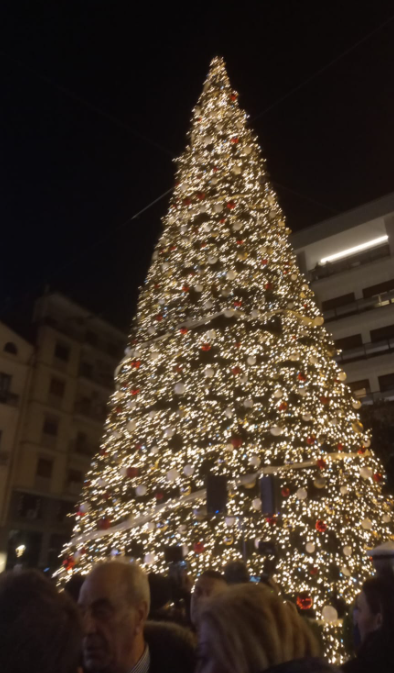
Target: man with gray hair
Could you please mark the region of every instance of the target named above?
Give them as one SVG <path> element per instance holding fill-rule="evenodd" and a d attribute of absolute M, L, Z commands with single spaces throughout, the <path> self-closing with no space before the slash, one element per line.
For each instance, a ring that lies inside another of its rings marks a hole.
<path fill-rule="evenodd" d="M 167 671 L 186 673 L 193 671 L 194 659 L 194 650 L 187 632 L 178 626 L 151 623 L 146 625 L 150 604 L 150 595 L 148 579 L 144 571 L 135 563 L 113 561 L 98 564 L 94 567 L 82 586 L 79 598 L 79 604 L 82 615 L 84 632 L 83 647 L 84 668 L 87 673 L 162 673 Z"/>

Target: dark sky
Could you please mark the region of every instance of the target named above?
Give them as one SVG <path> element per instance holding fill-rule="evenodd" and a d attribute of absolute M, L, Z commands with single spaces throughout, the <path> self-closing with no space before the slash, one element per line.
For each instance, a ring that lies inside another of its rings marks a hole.
<path fill-rule="evenodd" d="M 161 3 L 159 12 L 149 3 L 90 0 L 20 3 L 14 0 L 0 9 L 0 95 L 2 175 L 0 181 L 0 320 L 28 311 L 28 300 L 48 284 L 126 328 L 134 310 L 138 287 L 143 281 L 168 201 L 164 198 L 137 219 L 122 226 L 125 221 L 173 186 L 174 167 L 170 157 L 182 153 L 191 114 L 213 55 L 224 55 L 233 85 L 240 92 L 240 103 L 250 114 L 291 229 L 299 229 L 394 190 L 394 9 L 393 2 L 257 0 L 253 2 L 207 2 Z M 351 48 L 377 28 L 373 34 L 355 48 Z M 324 68 L 350 48 L 348 53 Z"/>

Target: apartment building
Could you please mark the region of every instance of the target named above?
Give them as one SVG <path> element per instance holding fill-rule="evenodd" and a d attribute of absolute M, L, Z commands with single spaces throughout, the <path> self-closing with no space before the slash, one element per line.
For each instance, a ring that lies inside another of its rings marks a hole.
<path fill-rule="evenodd" d="M 349 383 L 355 394 L 366 404 L 382 398 L 394 399 L 394 192 L 384 197 L 322 222 L 292 235 L 291 240 L 296 252 L 300 266 L 308 278 L 324 316 L 327 329 L 331 331 L 336 344 L 341 351 L 337 358 L 347 373 Z"/>
<path fill-rule="evenodd" d="M 19 433 L 13 452 L 14 460 L 8 479 L 4 507 L 4 521 L 0 535 L 0 551 L 7 555 L 7 568 L 19 564 L 53 569 L 58 563 L 58 554 L 71 532 L 72 524 L 69 513 L 73 511 L 92 457 L 99 449 L 106 413 L 107 402 L 113 388 L 113 374 L 126 346 L 126 335 L 105 321 L 60 294 L 53 293 L 45 295 L 36 302 L 33 319 L 34 333 L 34 345 L 26 396 L 26 402 Z"/>

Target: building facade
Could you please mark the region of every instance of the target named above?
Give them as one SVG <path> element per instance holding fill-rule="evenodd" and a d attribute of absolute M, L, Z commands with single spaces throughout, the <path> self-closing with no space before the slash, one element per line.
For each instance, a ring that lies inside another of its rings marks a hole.
<path fill-rule="evenodd" d="M 15 445 L 13 466 L 9 474 L 8 487 L 4 505 L 5 513 L 1 539 L 3 553 L 7 553 L 7 568 L 17 564 L 53 569 L 58 563 L 58 555 L 71 530 L 72 520 L 68 515 L 73 511 L 92 457 L 99 450 L 106 413 L 107 401 L 113 389 L 113 373 L 125 349 L 126 335 L 105 321 L 84 309 L 60 294 L 46 294 L 36 303 L 34 314 L 34 352 L 31 364 L 24 411 L 19 434 Z"/>
<path fill-rule="evenodd" d="M 0 531 L 4 529 L 7 515 L 8 491 L 16 456 L 15 448 L 19 440 L 19 434 L 26 407 L 28 386 L 30 377 L 34 349 L 31 345 L 7 326 L 0 322 Z M 0 572 L 5 568 L 6 558 L 5 544 L 0 546 Z"/>
<path fill-rule="evenodd" d="M 349 385 L 364 404 L 383 398 L 394 399 L 394 193 L 293 234 L 291 238 L 301 268 L 309 280 L 325 319 L 326 327 L 332 334 L 340 353 L 336 358 L 347 372 Z"/>

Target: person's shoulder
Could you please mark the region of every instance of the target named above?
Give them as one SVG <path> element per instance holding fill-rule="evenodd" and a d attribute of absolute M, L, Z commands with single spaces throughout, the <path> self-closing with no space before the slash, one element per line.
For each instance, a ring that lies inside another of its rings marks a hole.
<path fill-rule="evenodd" d="M 195 666 L 195 646 L 196 644 L 194 635 L 190 630 L 170 622 L 160 622 L 148 621 L 145 626 L 144 631 L 145 639 L 149 647 L 151 661 L 149 673 L 166 673 L 166 671 L 173 673 L 192 673 Z"/>

